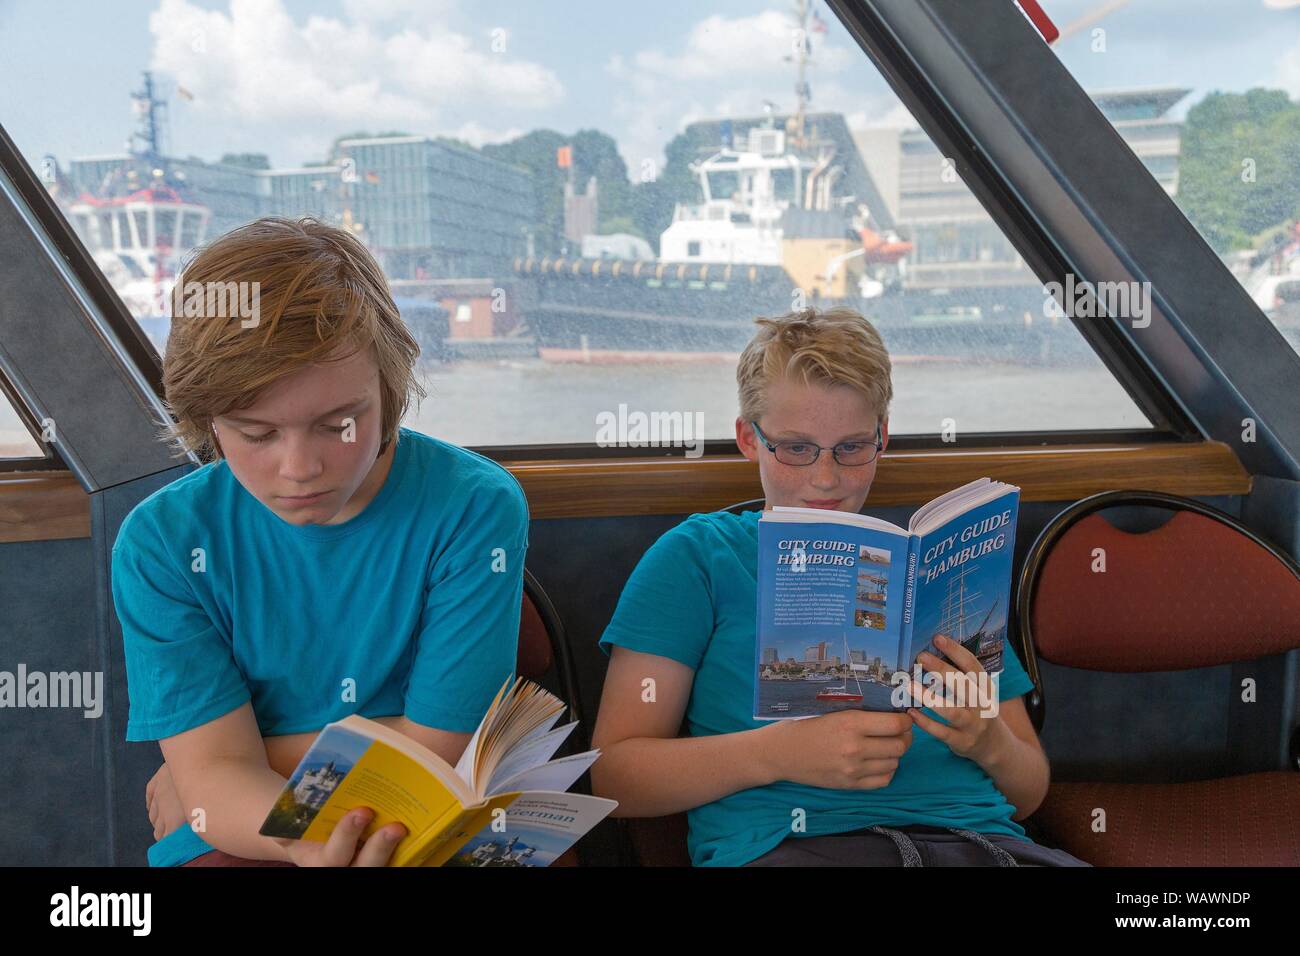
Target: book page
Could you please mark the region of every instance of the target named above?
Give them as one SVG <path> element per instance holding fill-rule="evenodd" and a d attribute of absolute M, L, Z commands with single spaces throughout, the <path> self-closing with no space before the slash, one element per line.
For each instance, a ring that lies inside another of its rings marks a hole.
<path fill-rule="evenodd" d="M 815 522 L 841 524 L 874 529 L 887 533 L 907 535 L 908 531 L 894 524 L 871 515 L 831 510 L 781 506 L 775 506 L 762 514 L 761 521 L 795 522 Z"/>
<path fill-rule="evenodd" d="M 506 780 L 516 774 L 543 764 L 551 758 L 577 726 L 575 721 L 547 733 L 533 736 L 530 740 L 523 741 L 508 753 L 504 759 L 497 765 L 488 784 L 488 793 L 501 792 L 496 782 Z"/>
<path fill-rule="evenodd" d="M 522 790 L 567 790 L 581 777 L 600 755 L 600 750 L 592 750 L 584 753 L 562 758 L 524 770 L 493 785 L 491 796 L 506 792 Z"/>

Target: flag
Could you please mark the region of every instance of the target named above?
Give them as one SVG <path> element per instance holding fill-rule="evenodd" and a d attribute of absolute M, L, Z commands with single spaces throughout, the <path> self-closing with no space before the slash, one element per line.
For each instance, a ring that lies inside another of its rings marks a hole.
<path fill-rule="evenodd" d="M 827 30 L 827 26 L 815 9 L 812 13 L 812 32 L 825 33 Z"/>
<path fill-rule="evenodd" d="M 557 149 L 557 168 L 572 168 L 572 145 L 565 145 Z"/>
<path fill-rule="evenodd" d="M 377 184 L 381 181 L 379 175 L 373 171 L 367 171 L 365 174 L 365 181 L 371 184 Z"/>

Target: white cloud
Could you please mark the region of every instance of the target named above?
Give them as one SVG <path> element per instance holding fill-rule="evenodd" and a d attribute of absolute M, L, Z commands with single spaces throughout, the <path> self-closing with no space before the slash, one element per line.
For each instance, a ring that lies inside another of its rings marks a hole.
<path fill-rule="evenodd" d="M 629 56 L 612 55 L 605 64 L 606 75 L 613 81 L 615 113 L 624 123 L 617 136 L 621 152 L 631 171 L 647 156 L 662 164 L 662 147 L 674 135 L 696 120 L 763 115 L 765 101 L 771 101 L 782 114 L 794 110 L 795 66 L 791 58 L 797 41 L 792 17 L 775 9 L 744 17 L 709 16 L 689 27 L 677 52 L 648 47 Z M 863 88 L 879 75 L 856 45 L 832 22 L 829 32 L 812 34 L 813 64 L 808 73 L 814 111 L 842 112 L 851 126 L 883 125 L 915 126 L 907 112 L 880 79 L 871 90 Z"/>
<path fill-rule="evenodd" d="M 154 40 L 151 68 L 169 74 L 194 97 L 185 108 L 208 122 L 220 122 L 231 135 L 222 138 L 252 144 L 270 137 L 293 143 L 315 141 L 314 155 L 281 158 L 288 163 L 319 157 L 335 135 L 356 129 L 401 129 L 415 133 L 455 135 L 476 142 L 499 141 L 513 133 L 489 129 L 474 118 L 522 116 L 520 112 L 550 107 L 561 101 L 565 92 L 557 75 L 545 66 L 492 50 L 491 36 L 469 37 L 447 28 L 429 10 L 448 15 L 453 3 L 391 0 L 346 1 L 347 19 L 314 15 L 296 24 L 280 0 L 232 0 L 228 11 L 207 11 L 186 0 L 163 0 L 148 21 Z M 390 22 L 399 17 L 408 25 L 396 29 Z"/>
<path fill-rule="evenodd" d="M 455 9 L 457 5 L 456 0 L 343 0 L 343 8 L 349 20 L 356 22 L 366 21 L 379 23 L 397 20 L 410 20 L 416 17 L 439 20 L 445 20 Z"/>
<path fill-rule="evenodd" d="M 639 70 L 679 80 L 724 79 L 773 71 L 783 58 L 794 54 L 797 42 L 793 18 L 777 10 L 769 10 L 753 16 L 730 18 L 719 15 L 709 16 L 690 29 L 680 54 L 672 55 L 653 49 L 641 51 L 635 55 L 635 67 Z M 857 52 L 819 42 L 822 34 L 815 34 L 813 42 L 818 45 L 817 70 L 823 72 L 839 71 Z"/>

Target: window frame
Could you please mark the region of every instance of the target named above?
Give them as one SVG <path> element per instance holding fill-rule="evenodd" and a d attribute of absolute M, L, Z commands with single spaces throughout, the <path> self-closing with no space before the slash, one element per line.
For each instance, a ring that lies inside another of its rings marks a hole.
<path fill-rule="evenodd" d="M 942 154 L 955 158 L 961 176 L 1007 240 L 1039 278 L 1064 275 L 1068 258 L 965 128 L 937 85 L 938 77 L 923 74 L 893 33 L 889 23 L 910 13 L 931 18 L 937 30 L 943 18 L 953 15 L 957 6 L 926 0 L 905 0 L 916 8 L 908 12 L 901 0 L 827 0 L 834 11 Z M 899 435 L 890 440 L 896 452 L 927 450 L 953 455 L 972 450 L 1125 443 L 1147 445 L 1202 442 L 1204 437 L 1175 395 L 1169 392 L 1112 322 L 1074 322 L 1114 378 L 1152 423 L 1152 430 L 1092 430 L 1012 431 L 963 435 L 959 449 L 940 442 L 937 435 Z M 82 283 L 96 314 L 85 317 L 103 324 L 152 391 L 148 405 L 161 399 L 161 363 L 156 351 L 99 272 L 70 224 L 66 222 L 6 134 L 0 128 L 0 164 L 14 189 L 24 198 L 49 240 Z M 586 444 L 469 446 L 503 463 L 528 461 L 597 462 L 617 459 L 672 462 L 673 448 L 655 456 L 640 448 L 604 448 Z M 732 457 L 739 452 L 733 440 L 707 440 L 704 458 Z M 1066 82 L 1074 82 L 1063 66 L 1056 64 Z M 1033 29 L 1013 10 L 1025 33 Z M 0 469 L 14 470 L 7 461 Z M 1096 119 L 1110 127 L 1098 112 Z"/>

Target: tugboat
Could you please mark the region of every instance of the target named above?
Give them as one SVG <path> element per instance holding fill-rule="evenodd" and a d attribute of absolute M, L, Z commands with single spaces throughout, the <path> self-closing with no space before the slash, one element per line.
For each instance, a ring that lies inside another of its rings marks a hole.
<path fill-rule="evenodd" d="M 900 281 L 900 263 L 914 248 L 893 231 L 886 204 L 871 181 L 842 114 L 810 112 L 811 92 L 804 76 L 813 56 L 809 34 L 816 29 L 809 0 L 796 0 L 793 28 L 805 40 L 788 59 L 797 63 L 796 110 L 779 118 L 769 102 L 765 117 L 693 123 L 687 132 L 701 142 L 701 158 L 690 165 L 700 199 L 675 203 L 672 222 L 661 235 L 659 260 L 517 258 L 514 269 L 534 295 L 527 313 L 543 360 L 600 362 L 733 359 L 752 335 L 754 317 L 793 308 L 792 291 L 801 289 L 810 306 L 841 301 L 861 307 L 863 296 L 877 296 Z"/>

